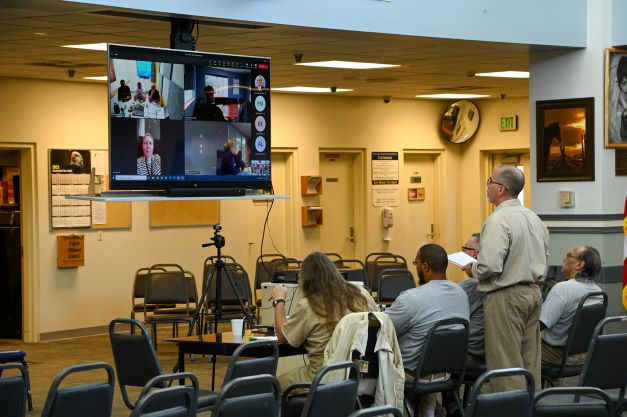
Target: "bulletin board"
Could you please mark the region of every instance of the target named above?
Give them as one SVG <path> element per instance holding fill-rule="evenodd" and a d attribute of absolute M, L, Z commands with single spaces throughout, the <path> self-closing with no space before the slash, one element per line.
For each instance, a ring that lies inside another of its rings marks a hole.
<path fill-rule="evenodd" d="M 121 202 L 111 203 L 66 199 L 66 195 L 89 195 L 92 167 L 95 171 L 93 192 L 97 194 L 106 190 L 108 171 L 108 151 L 104 150 L 76 149 L 49 149 L 49 162 L 50 224 L 52 230 L 85 228 L 102 229 L 131 228 L 131 202 Z"/>
<path fill-rule="evenodd" d="M 209 200 L 189 201 L 184 201 L 150 202 L 150 228 L 181 226 L 213 225 L 219 223 L 220 219 L 220 202 L 215 200 Z"/>

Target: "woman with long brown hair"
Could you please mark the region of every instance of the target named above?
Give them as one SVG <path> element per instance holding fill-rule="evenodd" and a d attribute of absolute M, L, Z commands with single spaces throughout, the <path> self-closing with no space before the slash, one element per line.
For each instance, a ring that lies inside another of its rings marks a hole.
<path fill-rule="evenodd" d="M 338 322 L 344 315 L 354 312 L 379 311 L 371 295 L 366 290 L 348 282 L 343 278 L 332 261 L 324 253 L 314 252 L 305 258 L 301 266 L 300 277 L 300 287 L 297 291 L 302 291 L 302 297 L 299 302 L 291 307 L 289 319 L 286 315 L 285 299 L 288 290 L 282 285 L 278 285 L 272 289 L 273 305 L 275 309 L 275 331 L 280 343 L 288 343 L 295 347 L 302 345 L 306 347 L 309 364 L 292 370 L 278 377 L 283 390 L 295 383 L 312 381 L 315 374 L 323 365 L 324 350 Z"/>

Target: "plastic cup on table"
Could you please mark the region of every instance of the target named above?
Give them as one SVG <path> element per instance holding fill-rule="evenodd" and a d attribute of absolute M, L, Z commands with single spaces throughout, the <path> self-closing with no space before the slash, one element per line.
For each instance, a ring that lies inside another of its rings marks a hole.
<path fill-rule="evenodd" d="M 232 319 L 231 322 L 232 331 L 234 339 L 235 338 L 241 338 L 243 334 L 243 319 Z"/>

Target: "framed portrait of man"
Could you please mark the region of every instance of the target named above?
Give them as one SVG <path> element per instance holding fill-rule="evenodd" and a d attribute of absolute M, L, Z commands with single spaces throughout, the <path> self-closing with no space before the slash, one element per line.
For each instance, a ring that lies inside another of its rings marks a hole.
<path fill-rule="evenodd" d="M 615 49 L 606 49 L 605 72 L 605 148 L 627 148 L 627 50 Z"/>

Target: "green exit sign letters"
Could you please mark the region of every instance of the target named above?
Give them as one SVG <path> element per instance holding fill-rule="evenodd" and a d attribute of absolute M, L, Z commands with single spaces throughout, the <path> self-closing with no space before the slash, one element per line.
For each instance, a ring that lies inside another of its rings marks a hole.
<path fill-rule="evenodd" d="M 502 131 L 513 131 L 517 130 L 517 115 L 502 115 L 499 119 L 499 130 Z"/>

